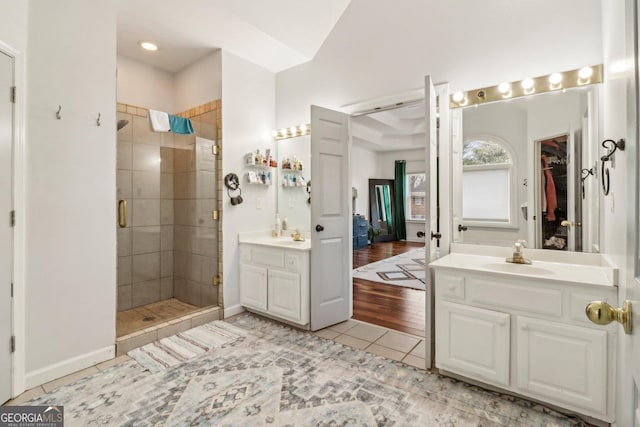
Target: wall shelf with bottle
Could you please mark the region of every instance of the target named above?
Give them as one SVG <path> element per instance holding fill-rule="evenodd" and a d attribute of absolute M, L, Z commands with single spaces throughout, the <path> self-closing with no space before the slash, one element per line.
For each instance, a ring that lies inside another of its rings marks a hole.
<path fill-rule="evenodd" d="M 307 183 L 304 177 L 299 173 L 302 171 L 295 171 L 284 169 L 281 170 L 290 172 L 282 175 L 281 184 L 283 188 L 306 188 Z"/>
<path fill-rule="evenodd" d="M 277 162 L 271 155 L 271 149 L 266 149 L 264 154 L 257 148 L 255 152 L 247 153 L 245 156 L 245 166 L 252 168 L 261 169 L 265 169 L 274 168 L 278 166 Z"/>
<path fill-rule="evenodd" d="M 272 176 L 271 172 L 267 171 L 258 172 L 256 171 L 249 171 L 246 173 L 247 181 L 250 184 L 259 185 L 263 185 L 268 186 L 272 184 Z"/>
<path fill-rule="evenodd" d="M 298 160 L 296 156 L 293 156 L 293 160 L 289 157 L 288 156 L 283 158 L 282 163 L 282 170 L 285 171 L 291 171 L 302 172 L 303 170 L 303 166 L 302 162 Z"/>

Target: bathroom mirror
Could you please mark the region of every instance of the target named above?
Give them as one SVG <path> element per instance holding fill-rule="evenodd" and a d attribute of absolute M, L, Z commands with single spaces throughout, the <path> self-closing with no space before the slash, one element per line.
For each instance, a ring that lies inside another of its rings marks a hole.
<path fill-rule="evenodd" d="M 529 248 L 599 252 L 599 217 L 597 111 L 599 85 L 584 87 L 524 97 L 452 110 L 452 156 L 453 162 L 452 193 L 454 201 L 453 241 L 498 246 L 511 246 L 519 239 L 527 240 Z"/>
<path fill-rule="evenodd" d="M 288 228 L 293 229 L 298 229 L 302 231 L 310 229 L 310 205 L 308 201 L 307 184 L 310 179 L 310 135 L 302 135 L 296 137 L 279 140 L 277 144 L 278 167 L 276 183 L 273 184 L 278 186 L 277 193 L 277 206 L 281 218 L 287 218 Z"/>

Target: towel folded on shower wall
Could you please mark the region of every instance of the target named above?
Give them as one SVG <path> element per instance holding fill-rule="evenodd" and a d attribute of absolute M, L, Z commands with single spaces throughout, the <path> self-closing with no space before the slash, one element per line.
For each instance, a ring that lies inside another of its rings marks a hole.
<path fill-rule="evenodd" d="M 193 134 L 194 132 L 190 119 L 186 118 L 179 117 L 174 115 L 169 115 L 170 128 L 173 133 L 180 134 Z"/>
<path fill-rule="evenodd" d="M 169 132 L 170 130 L 169 116 L 168 113 L 149 109 L 149 116 L 152 127 L 153 130 L 157 132 Z"/>

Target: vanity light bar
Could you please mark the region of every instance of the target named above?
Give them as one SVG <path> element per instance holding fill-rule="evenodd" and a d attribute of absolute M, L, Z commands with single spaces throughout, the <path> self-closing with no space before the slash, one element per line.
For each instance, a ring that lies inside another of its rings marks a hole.
<path fill-rule="evenodd" d="M 457 108 L 531 95 L 550 92 L 599 83 L 603 82 L 603 66 L 600 64 L 594 66 L 581 68 L 563 72 L 531 78 L 527 78 L 520 81 L 508 82 L 504 82 L 499 85 L 472 90 L 464 92 L 456 92 L 451 95 L 450 100 L 450 108 Z"/>
<path fill-rule="evenodd" d="M 296 126 L 293 126 L 289 128 L 284 128 L 277 130 L 272 131 L 272 135 L 276 141 L 306 135 L 311 135 L 311 126 L 308 122 L 308 124 L 304 124 Z"/>

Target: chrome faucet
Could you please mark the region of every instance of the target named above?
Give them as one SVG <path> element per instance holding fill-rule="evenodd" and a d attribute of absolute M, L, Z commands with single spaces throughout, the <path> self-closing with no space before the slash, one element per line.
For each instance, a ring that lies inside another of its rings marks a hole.
<path fill-rule="evenodd" d="M 305 241 L 305 240 L 302 236 L 299 230 L 297 229 L 292 233 L 292 237 L 294 241 Z"/>
<path fill-rule="evenodd" d="M 523 264 L 532 264 L 531 260 L 525 258 L 522 252 L 522 248 L 526 246 L 526 241 L 518 240 L 514 246 L 514 251 L 512 257 L 506 258 L 506 262 L 512 263 Z"/>

